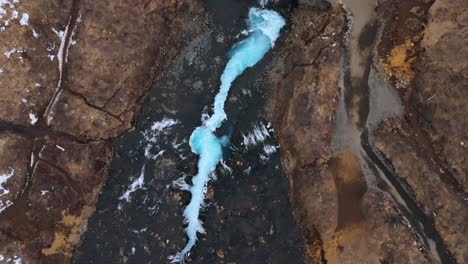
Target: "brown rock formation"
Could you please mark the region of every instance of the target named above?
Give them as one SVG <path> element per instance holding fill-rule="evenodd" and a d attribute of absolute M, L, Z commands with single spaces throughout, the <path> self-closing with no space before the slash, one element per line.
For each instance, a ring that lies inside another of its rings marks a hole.
<path fill-rule="evenodd" d="M 426 152 L 424 148 L 419 145 L 414 134 L 408 126 L 399 124 L 393 120 L 386 120 L 379 129 L 374 132 L 373 140 L 375 141 L 375 145 L 385 156 L 391 163 L 397 174 L 409 187 L 415 199 L 423 208 L 424 212 L 434 219 L 435 228 L 439 232 L 447 247 L 457 260 L 458 263 L 463 263 L 467 261 L 467 253 L 464 246 L 468 243 L 466 236 L 467 228 L 466 220 L 468 216 L 466 201 L 443 180 L 439 167 L 434 163 Z"/>
<path fill-rule="evenodd" d="M 468 261 L 468 256 L 466 250 L 468 226 L 466 220 L 468 216 L 467 195 L 467 177 L 468 165 L 466 158 L 468 153 L 465 145 L 467 122 L 465 117 L 467 92 L 465 88 L 467 80 L 466 69 L 466 50 L 462 47 L 466 46 L 466 21 L 463 22 L 467 6 L 463 1 L 436 1 L 429 10 L 427 16 L 428 22 L 422 36 L 402 36 L 396 40 L 400 42 L 420 42 L 420 47 L 415 45 L 403 53 L 405 62 L 415 74 L 405 82 L 409 85 L 400 88 L 399 92 L 404 103 L 405 111 L 403 121 L 387 120 L 372 135 L 377 147 L 391 164 L 400 178 L 407 184 L 417 202 L 421 205 L 425 212 L 433 218 L 435 227 L 440 236 L 457 263 L 464 263 Z M 398 84 L 403 82 L 402 75 L 397 75 L 395 80 Z M 416 12 L 418 16 L 422 16 L 428 12 Z M 393 67 L 393 71 L 399 71 L 399 67 Z M 411 58 L 412 53 L 420 56 Z M 392 51 L 388 57 L 392 57 Z"/>
<path fill-rule="evenodd" d="M 0 106 L 0 146 L 2 158 L 0 162 L 0 248 L 1 260 L 11 261 L 21 259 L 25 263 L 68 263 L 93 210 L 95 202 L 108 173 L 110 157 L 110 140 L 131 128 L 131 122 L 138 108 L 138 103 L 163 67 L 180 50 L 183 39 L 192 37 L 203 15 L 200 4 L 196 1 L 102 1 L 71 0 L 67 1 L 9 1 L 1 6 L 6 14 L 0 16 L 0 89 L 3 97 Z"/>
<path fill-rule="evenodd" d="M 466 48 L 468 44 L 468 3 L 464 1 L 436 1 L 430 10 L 428 25 L 424 33 L 424 38 L 421 43 L 425 50 L 418 60 L 415 66 L 417 73 L 415 80 L 413 97 L 411 103 L 416 106 L 423 129 L 427 134 L 435 152 L 443 166 L 443 170 L 454 177 L 465 193 L 468 192 L 468 149 L 466 145 L 468 138 L 466 132 L 468 125 L 466 114 L 468 107 L 466 101 L 468 97 L 468 52 Z"/>
<path fill-rule="evenodd" d="M 365 118 L 373 112 L 372 118 L 389 113 L 379 109 L 379 103 L 374 102 L 357 105 L 354 96 L 362 102 L 376 85 L 385 85 L 397 91 L 403 103 L 402 122 L 386 119 L 371 135 L 367 143 L 367 127 L 337 131 L 340 126 L 335 126 L 340 90 L 340 58 L 349 51 L 340 46 L 345 21 L 343 9 L 336 3 L 328 10 L 319 9 L 316 1 L 301 1 L 297 9 L 292 15 L 292 27 L 271 78 L 276 94 L 270 101 L 269 113 L 277 128 L 277 136 L 282 148 L 282 161 L 290 180 L 290 195 L 297 219 L 303 226 L 310 260 L 318 262 L 325 260 L 329 263 L 466 263 L 466 236 L 468 207 L 466 203 L 466 120 L 463 116 L 466 109 L 465 97 L 466 67 L 464 45 L 466 38 L 466 13 L 461 2 L 438 1 L 432 6 L 430 1 L 376 1 L 381 31 L 377 35 L 371 68 L 378 72 L 382 69 L 381 84 L 370 83 L 370 79 L 366 80 L 369 90 L 344 90 L 345 111 L 350 118 L 356 113 Z M 339 146 L 333 146 L 332 133 L 339 133 L 346 140 Z M 365 104 L 370 105 L 369 114 L 362 115 Z"/>

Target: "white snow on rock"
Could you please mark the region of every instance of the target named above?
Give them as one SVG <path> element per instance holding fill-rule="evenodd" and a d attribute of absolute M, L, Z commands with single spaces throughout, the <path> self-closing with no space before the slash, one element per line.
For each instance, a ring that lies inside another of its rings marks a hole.
<path fill-rule="evenodd" d="M 9 200 L 7 200 L 4 204 L 4 202 L 0 200 L 0 213 L 4 210 L 14 204 L 12 203 L 14 202 L 12 202 Z"/>
<path fill-rule="evenodd" d="M 8 51 L 5 51 L 4 54 L 7 58 L 9 58 L 15 53 L 21 53 L 25 51 L 22 49 L 18 49 L 14 48 Z"/>
<path fill-rule="evenodd" d="M 0 174 L 0 197 L 4 195 L 9 193 L 9 190 L 4 187 L 3 185 L 13 176 L 15 171 L 13 171 L 15 170 L 10 168 L 6 173 L 2 174 Z"/>
<path fill-rule="evenodd" d="M 3 185 L 13 176 L 15 171 L 13 171 L 15 170 L 10 168 L 6 173 L 2 174 L 0 174 L 0 197 L 10 193 L 10 191 L 4 186 Z M 1 199 L 0 201 L 0 213 L 14 203 L 9 200 L 8 200 L 4 202 Z"/>
<path fill-rule="evenodd" d="M 12 11 L 11 20 L 14 20 L 18 18 L 19 14 L 19 12 L 15 10 Z"/>
<path fill-rule="evenodd" d="M 34 125 L 38 120 L 37 116 L 33 113 L 30 113 L 29 116 L 30 120 L 32 125 Z"/>
<path fill-rule="evenodd" d="M 0 24 L 0 32 L 2 32 L 6 30 L 6 29 L 13 21 L 18 20 L 19 16 L 19 12 L 14 8 L 16 8 L 15 4 L 19 3 L 19 0 L 0 0 L 0 20 L 3 20 L 3 23 Z M 21 17 L 22 18 L 18 21 L 21 26 L 25 26 L 29 25 L 29 14 L 25 12 L 24 12 Z"/>
<path fill-rule="evenodd" d="M 59 77 L 55 91 L 51 100 L 46 108 L 44 115 L 46 119 L 46 123 L 49 125 L 53 118 L 54 114 L 54 107 L 60 96 L 62 91 L 62 87 L 63 67 L 64 63 L 67 63 L 68 57 L 68 53 L 70 45 L 70 41 L 68 41 L 68 45 L 66 45 L 66 39 L 68 35 L 69 28 L 71 21 L 71 17 L 70 17 L 66 26 L 63 30 L 58 31 L 52 28 L 53 32 L 57 34 L 61 42 L 58 51 L 56 55 L 58 62 Z M 75 34 L 76 24 L 75 24 L 72 29 L 70 38 L 73 38 L 74 34 Z M 53 57 L 48 57 L 53 61 Z"/>
<path fill-rule="evenodd" d="M 27 13 L 23 13 L 22 16 L 21 20 L 19 21 L 20 25 L 25 26 L 27 26 L 29 23 L 29 14 Z"/>
<path fill-rule="evenodd" d="M 32 29 L 33 37 L 37 39 L 39 38 L 40 34 L 36 31 L 34 30 L 36 29 Z"/>
<path fill-rule="evenodd" d="M 65 150 L 62 146 L 58 145 L 55 146 L 62 151 L 66 151 Z"/>

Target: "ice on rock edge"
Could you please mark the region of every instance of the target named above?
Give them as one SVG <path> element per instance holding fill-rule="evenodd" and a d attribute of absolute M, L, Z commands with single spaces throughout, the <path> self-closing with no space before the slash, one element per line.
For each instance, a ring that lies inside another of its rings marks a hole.
<path fill-rule="evenodd" d="M 198 165 L 198 174 L 192 177 L 192 186 L 182 183 L 180 178 L 175 184 L 191 192 L 191 200 L 185 209 L 183 214 L 187 225 L 185 230 L 188 238 L 186 246 L 177 254 L 168 258 L 173 263 L 179 262 L 183 263 L 187 254 L 195 244 L 197 237 L 197 233 L 205 233 L 199 218 L 199 214 L 204 202 L 205 193 L 207 184 L 212 178 L 213 173 L 217 165 L 222 159 L 222 147 L 228 143 L 228 138 L 224 137 L 218 138 L 213 132 L 221 126 L 223 121 L 227 118 L 224 107 L 231 84 L 246 69 L 253 66 L 261 60 L 264 56 L 273 46 L 279 35 L 280 30 L 285 24 L 285 20 L 276 11 L 254 8 L 249 9 L 248 26 L 248 37 L 234 45 L 229 54 L 229 60 L 221 76 L 221 85 L 218 93 L 215 98 L 212 116 L 207 119 L 202 118 L 204 121 L 202 126 L 196 128 L 191 135 L 189 142 L 192 152 L 199 156 Z"/>

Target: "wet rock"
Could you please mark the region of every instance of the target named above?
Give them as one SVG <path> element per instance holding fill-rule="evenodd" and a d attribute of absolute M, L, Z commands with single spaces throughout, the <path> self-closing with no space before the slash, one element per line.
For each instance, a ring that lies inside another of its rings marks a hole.
<path fill-rule="evenodd" d="M 275 91 L 269 106 L 270 119 L 274 121 L 281 148 L 282 161 L 290 180 L 290 195 L 296 219 L 303 225 L 309 259 L 331 263 L 361 263 L 365 262 L 408 263 L 455 262 L 466 263 L 465 251 L 458 246 L 466 244 L 462 235 L 455 234 L 456 230 L 466 230 L 466 202 L 458 182 L 463 184 L 466 180 L 465 166 L 463 135 L 466 125 L 461 118 L 464 96 L 461 88 L 466 78 L 462 75 L 465 59 L 450 67 L 448 58 L 439 58 L 449 46 L 455 50 L 463 45 L 461 41 L 463 32 L 462 23 L 451 20 L 447 27 L 438 25 L 434 17 L 446 16 L 444 12 L 432 10 L 433 26 L 442 31 L 458 29 L 447 42 L 432 41 L 440 45 L 431 49 L 430 41 L 423 34 L 432 33 L 430 20 L 427 30 L 423 32 L 431 2 L 378 1 L 377 14 L 382 30 L 377 36 L 370 66 L 373 72 L 373 79 L 366 80 L 370 89 L 380 86 L 398 91 L 384 94 L 399 96 L 404 104 L 385 109 L 374 101 L 356 105 L 352 100 L 346 101 L 358 90 L 344 90 L 346 115 L 352 116 L 356 110 L 360 117 L 371 117 L 373 125 L 361 132 L 350 129 L 341 131 L 335 126 L 339 92 L 338 76 L 343 50 L 340 46 L 345 20 L 339 6 L 334 6 L 334 11 L 321 12 L 302 1 L 292 15 L 292 26 L 278 59 L 276 68 L 270 75 Z M 425 90 L 442 95 L 435 111 L 420 100 Z M 403 114 L 404 125 L 398 126 L 400 132 L 389 132 L 397 123 L 380 123 L 380 117 Z M 332 133 L 344 134 L 345 141 L 357 139 L 359 146 L 351 142 L 338 142 L 351 148 L 338 151 L 331 138 Z M 447 142 L 449 130 L 456 136 L 449 148 Z M 382 160 L 373 153 L 373 143 L 383 156 Z M 449 90 L 439 86 L 450 79 L 452 85 Z M 372 133 L 367 143 L 367 129 L 380 128 Z M 425 68 L 436 64 L 430 75 Z M 461 9 L 451 17 L 463 17 Z M 447 3 L 440 3 L 444 7 L 456 9 Z M 426 236 L 437 245 L 428 245 Z M 423 223 L 424 231 L 419 227 L 414 223 Z M 360 114 L 369 105 L 368 113 Z M 326 35 L 327 30 L 337 35 Z M 389 168 L 395 172 L 389 177 Z M 453 121 L 447 116 L 455 114 Z M 360 100 L 370 95 L 362 94 Z M 426 124 L 423 129 L 417 124 Z M 425 54 L 422 47 L 429 50 Z M 443 33 L 434 33 L 437 37 Z"/>
<path fill-rule="evenodd" d="M 465 263 L 468 259 L 468 255 L 464 247 L 468 242 L 465 234 L 468 230 L 468 225 L 465 220 L 468 216 L 468 209 L 466 205 L 466 201 L 441 179 L 441 170 L 428 156 L 424 149 L 420 147 L 415 140 L 416 136 L 409 127 L 400 124 L 391 118 L 382 123 L 380 128 L 375 131 L 373 138 L 376 147 L 384 154 L 386 159 L 390 161 L 392 166 L 397 174 L 409 187 L 415 199 L 422 207 L 428 218 L 434 219 L 435 228 L 440 234 L 450 252 L 454 255 L 458 263 Z"/>

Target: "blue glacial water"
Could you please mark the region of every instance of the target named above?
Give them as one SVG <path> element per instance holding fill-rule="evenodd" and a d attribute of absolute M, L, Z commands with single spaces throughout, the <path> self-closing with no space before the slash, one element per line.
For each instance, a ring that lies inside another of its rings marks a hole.
<path fill-rule="evenodd" d="M 251 8 L 249 11 L 248 21 L 247 38 L 235 44 L 229 53 L 229 60 L 220 79 L 221 83 L 219 91 L 215 98 L 213 109 L 213 114 L 200 126 L 195 129 L 191 135 L 189 143 L 192 151 L 199 156 L 198 165 L 198 173 L 192 178 L 192 185 L 187 188 L 191 193 L 191 200 L 185 209 L 183 214 L 187 225 L 186 230 L 188 241 L 186 245 L 181 252 L 169 258 L 174 262 L 183 262 L 186 255 L 195 244 L 197 237 L 197 233 L 204 233 L 204 229 L 199 218 L 199 214 L 204 202 L 206 186 L 211 179 L 214 171 L 217 165 L 221 160 L 223 155 L 222 151 L 223 147 L 228 144 L 228 137 L 217 137 L 214 133 L 217 128 L 221 127 L 222 123 L 227 117 L 224 107 L 232 82 L 248 68 L 253 66 L 258 63 L 273 46 L 279 35 L 281 28 L 286 24 L 284 18 L 275 11 L 265 9 Z"/>

